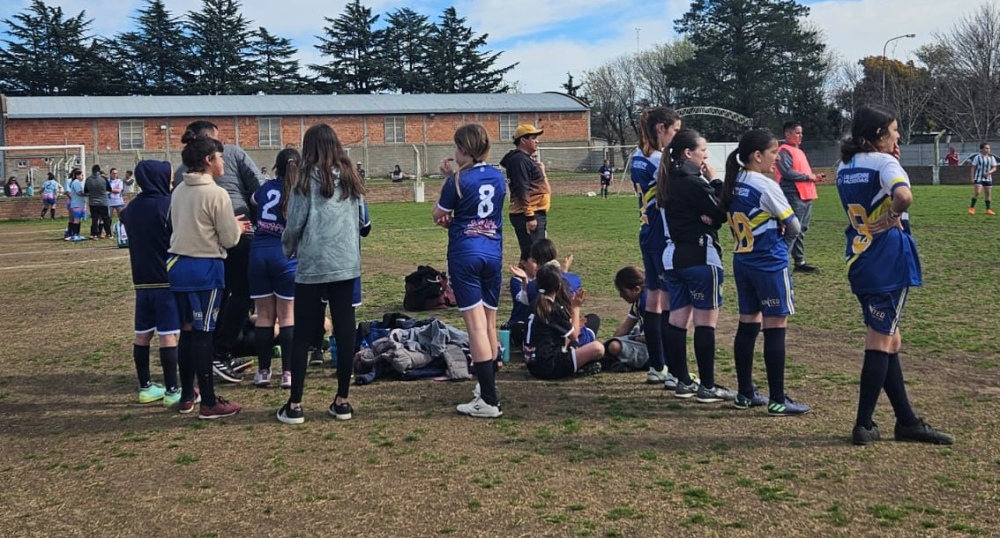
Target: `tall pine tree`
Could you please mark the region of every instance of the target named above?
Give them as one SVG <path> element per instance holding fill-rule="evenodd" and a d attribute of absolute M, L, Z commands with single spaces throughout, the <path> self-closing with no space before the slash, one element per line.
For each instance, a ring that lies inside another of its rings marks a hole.
<path fill-rule="evenodd" d="M 87 50 L 86 42 L 91 38 L 88 34 L 92 20 L 86 20 L 84 11 L 73 17 L 66 17 L 61 7 L 50 7 L 41 0 L 34 0 L 26 10 L 3 20 L 9 38 L 0 40 L 0 91 L 9 95 L 33 96 L 56 95 L 71 95 L 76 89 L 73 82 L 87 66 L 81 61 Z"/>
<path fill-rule="evenodd" d="M 187 83 L 193 80 L 190 74 L 193 58 L 189 41 L 184 32 L 184 26 L 178 18 L 174 18 L 166 8 L 162 0 L 147 0 L 146 6 L 138 11 L 138 16 L 133 18 L 136 24 L 136 30 L 122 33 L 117 36 L 116 43 L 127 68 L 128 93 L 146 95 L 176 95 L 188 92 Z"/>
<path fill-rule="evenodd" d="M 386 62 L 385 75 L 386 89 L 406 94 L 427 93 L 430 87 L 428 72 L 430 53 L 430 37 L 433 27 L 426 16 L 419 14 L 408 8 L 401 8 L 387 15 L 387 26 L 382 36 L 382 55 Z"/>
<path fill-rule="evenodd" d="M 803 25 L 810 8 L 791 0 L 693 0 L 689 11 L 674 24 L 677 32 L 688 40 L 694 48 L 693 57 L 674 66 L 665 66 L 665 73 L 670 79 L 683 81 L 684 86 L 678 97 L 681 105 L 720 106 L 758 120 L 763 125 L 779 128 L 783 120 L 794 118 L 809 124 L 814 135 L 825 129 L 818 127 L 827 117 L 821 101 L 801 99 L 806 94 L 821 94 L 828 67 L 824 58 L 825 45 L 816 31 Z M 726 125 L 721 132 L 711 133 L 720 137 L 735 134 L 739 129 Z"/>
<path fill-rule="evenodd" d="M 374 25 L 380 19 L 378 15 L 372 15 L 372 10 L 361 4 L 359 0 L 355 0 L 345 6 L 345 11 L 337 19 L 323 18 L 330 24 L 324 28 L 325 37 L 319 36 L 320 44 L 315 46 L 322 56 L 331 59 L 327 64 L 308 66 L 318 74 L 316 85 L 321 92 L 344 94 L 368 94 L 377 93 L 387 88 L 384 80 L 385 66 L 379 46 L 383 39 L 384 30 L 375 30 Z"/>
<path fill-rule="evenodd" d="M 125 76 L 127 71 L 124 67 L 123 59 L 115 47 L 107 41 L 94 39 L 89 46 L 85 48 L 80 57 L 81 68 L 79 74 L 70 81 L 69 93 L 73 95 L 127 95 L 129 90 Z"/>
<path fill-rule="evenodd" d="M 486 45 L 488 34 L 476 35 L 466 23 L 466 19 L 459 17 L 454 7 L 448 7 L 443 11 L 438 24 L 434 26 L 431 36 L 430 86 L 429 91 L 435 93 L 505 93 L 511 89 L 504 81 L 503 76 L 515 67 L 517 63 L 501 68 L 492 68 L 503 52 L 481 51 Z"/>
<path fill-rule="evenodd" d="M 241 3 L 237 0 L 202 0 L 202 11 L 189 13 L 187 27 L 193 47 L 193 70 L 196 77 L 188 87 L 193 90 L 185 93 L 212 94 L 245 94 L 252 90 L 254 66 L 250 59 L 252 30 L 249 22 L 241 13 Z"/>
<path fill-rule="evenodd" d="M 292 45 L 290 40 L 271 34 L 265 27 L 260 27 L 256 33 L 251 46 L 252 61 L 256 70 L 256 78 L 251 87 L 251 91 L 269 94 L 294 94 L 303 93 L 309 89 L 307 81 L 300 75 L 300 65 L 298 60 L 294 59 L 297 49 Z"/>

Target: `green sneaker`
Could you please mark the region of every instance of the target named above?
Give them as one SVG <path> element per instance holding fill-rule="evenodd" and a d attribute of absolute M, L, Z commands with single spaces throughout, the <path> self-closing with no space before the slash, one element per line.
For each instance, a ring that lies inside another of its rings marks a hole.
<path fill-rule="evenodd" d="M 138 402 L 141 404 L 147 404 L 162 400 L 164 397 L 165 391 L 164 387 L 155 383 L 151 383 L 148 387 L 142 388 L 139 391 Z"/>
<path fill-rule="evenodd" d="M 180 388 L 174 392 L 170 392 L 168 391 L 164 393 L 162 400 L 164 407 L 171 408 L 179 405 L 180 401 L 181 393 Z"/>

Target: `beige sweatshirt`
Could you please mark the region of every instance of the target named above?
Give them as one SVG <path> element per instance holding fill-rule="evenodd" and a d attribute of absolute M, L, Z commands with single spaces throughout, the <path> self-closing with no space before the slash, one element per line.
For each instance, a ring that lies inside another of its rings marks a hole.
<path fill-rule="evenodd" d="M 231 200 L 226 190 L 216 184 L 210 174 L 184 173 L 182 182 L 173 190 L 170 207 L 172 230 L 169 253 L 198 258 L 226 258 L 226 250 L 236 245 L 241 237 L 241 229 L 234 216 Z"/>

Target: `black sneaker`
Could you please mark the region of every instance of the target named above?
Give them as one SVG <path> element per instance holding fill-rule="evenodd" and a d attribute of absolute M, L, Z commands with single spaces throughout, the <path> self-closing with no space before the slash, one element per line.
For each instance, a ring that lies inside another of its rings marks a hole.
<path fill-rule="evenodd" d="M 304 421 L 304 415 L 302 406 L 292 409 L 287 402 L 283 407 L 279 409 L 276 416 L 278 421 L 287 424 L 302 424 Z"/>
<path fill-rule="evenodd" d="M 864 446 L 880 440 L 880 431 L 877 425 L 872 421 L 871 428 L 856 425 L 852 432 L 852 444 Z"/>
<path fill-rule="evenodd" d="M 254 359 L 245 357 L 243 358 L 231 358 L 229 361 L 229 365 L 233 372 L 237 373 L 241 373 L 255 364 Z"/>
<path fill-rule="evenodd" d="M 896 441 L 918 442 L 942 445 L 952 445 L 955 439 L 952 435 L 936 430 L 921 419 L 915 424 L 910 426 L 904 426 L 897 421 L 894 430 L 894 436 Z"/>
<path fill-rule="evenodd" d="M 350 420 L 353 415 L 353 408 L 349 402 L 345 402 L 340 404 L 333 402 L 328 409 L 329 414 L 339 420 Z"/>
<path fill-rule="evenodd" d="M 229 363 L 219 360 L 214 360 L 212 363 L 212 369 L 216 376 L 225 381 L 231 383 L 242 383 L 242 378 L 238 373 L 234 372 Z"/>
<path fill-rule="evenodd" d="M 818 273 L 819 269 L 817 267 L 804 263 L 794 265 L 793 271 L 801 273 Z"/>
<path fill-rule="evenodd" d="M 310 355 L 309 365 L 314 366 L 322 366 L 324 363 L 324 353 L 322 349 L 313 348 Z"/>
<path fill-rule="evenodd" d="M 599 361 L 595 361 L 587 364 L 581 368 L 575 373 L 580 376 L 588 376 L 595 375 L 601 372 L 602 367 Z"/>

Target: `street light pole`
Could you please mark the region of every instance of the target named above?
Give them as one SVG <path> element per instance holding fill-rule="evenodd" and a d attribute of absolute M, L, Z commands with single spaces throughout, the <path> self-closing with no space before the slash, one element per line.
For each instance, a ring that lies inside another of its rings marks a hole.
<path fill-rule="evenodd" d="M 886 55 L 887 51 L 887 47 L 890 42 L 905 38 L 914 38 L 917 36 L 913 33 L 893 37 L 887 40 L 884 44 L 882 58 L 883 63 L 882 70 L 882 97 L 883 105 L 885 105 L 886 76 L 886 72 L 888 64 Z"/>

